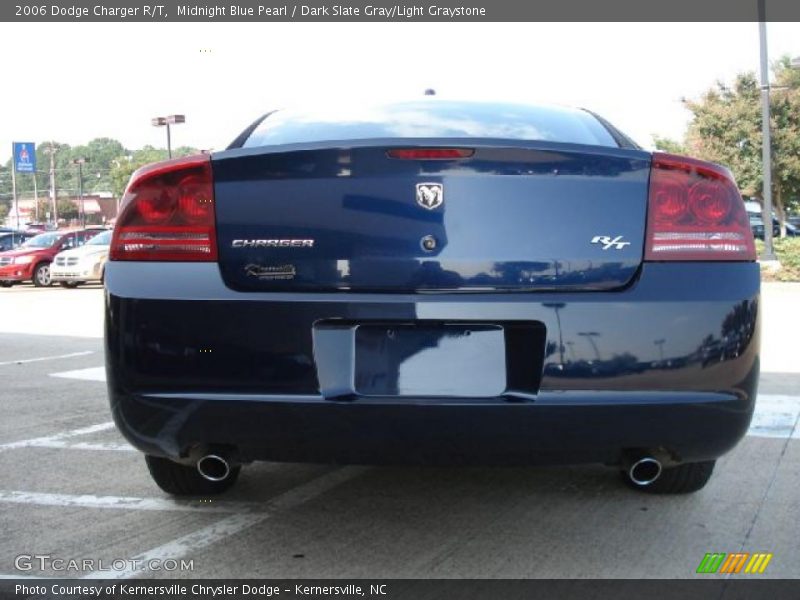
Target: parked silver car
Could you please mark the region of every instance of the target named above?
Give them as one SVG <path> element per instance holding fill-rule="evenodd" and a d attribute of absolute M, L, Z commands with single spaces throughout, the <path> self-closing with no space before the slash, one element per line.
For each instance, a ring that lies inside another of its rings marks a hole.
<path fill-rule="evenodd" d="M 90 281 L 103 281 L 104 269 L 108 254 L 112 231 L 108 230 L 95 236 L 82 246 L 64 251 L 57 254 L 50 268 L 51 277 L 53 282 L 60 282 L 63 287 L 76 287 L 81 284 Z"/>

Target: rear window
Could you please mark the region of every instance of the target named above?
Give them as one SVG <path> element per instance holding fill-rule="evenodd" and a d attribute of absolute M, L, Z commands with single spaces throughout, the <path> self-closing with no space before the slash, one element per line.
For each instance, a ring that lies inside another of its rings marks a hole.
<path fill-rule="evenodd" d="M 294 143 L 308 143 L 341 140 L 361 140 L 385 138 L 492 138 L 546 141 L 617 147 L 616 141 L 605 127 L 591 114 L 577 109 L 509 104 L 455 102 L 428 99 L 424 101 L 416 101 L 368 107 L 332 107 L 316 109 L 288 109 L 277 111 L 262 121 L 249 136 L 243 147 L 254 147 Z"/>

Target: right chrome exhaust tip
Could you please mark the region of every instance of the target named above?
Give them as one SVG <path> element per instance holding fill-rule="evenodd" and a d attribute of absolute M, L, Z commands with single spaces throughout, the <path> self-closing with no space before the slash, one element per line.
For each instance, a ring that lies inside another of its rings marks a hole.
<path fill-rule="evenodd" d="M 209 454 L 200 458 L 197 462 L 196 467 L 200 475 L 205 479 L 209 481 L 216 482 L 223 481 L 229 477 L 231 473 L 231 467 L 227 460 L 221 456 L 213 454 Z"/>
<path fill-rule="evenodd" d="M 662 472 L 662 466 L 659 460 L 651 456 L 645 456 L 631 463 L 627 471 L 627 474 L 631 482 L 638 486 L 645 487 L 655 482 L 660 476 Z"/>

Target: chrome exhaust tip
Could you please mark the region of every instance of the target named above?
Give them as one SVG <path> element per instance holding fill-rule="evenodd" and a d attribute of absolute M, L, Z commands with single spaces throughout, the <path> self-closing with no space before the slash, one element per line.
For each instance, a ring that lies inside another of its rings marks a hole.
<path fill-rule="evenodd" d="M 226 459 L 218 455 L 212 454 L 201 457 L 197 462 L 196 467 L 200 475 L 206 480 L 214 482 L 224 481 L 230 475 L 231 471 L 230 465 Z"/>
<path fill-rule="evenodd" d="M 662 472 L 662 465 L 657 459 L 651 456 L 645 456 L 637 460 L 631 464 L 627 472 L 629 478 L 635 485 L 645 487 L 655 482 L 660 476 Z"/>

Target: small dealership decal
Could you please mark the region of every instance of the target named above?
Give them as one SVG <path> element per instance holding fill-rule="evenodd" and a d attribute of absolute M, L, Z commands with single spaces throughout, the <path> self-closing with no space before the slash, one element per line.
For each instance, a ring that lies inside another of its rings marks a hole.
<path fill-rule="evenodd" d="M 763 574 L 774 554 L 770 553 L 706 553 L 700 564 L 697 568 L 696 572 L 702 574 L 737 574 L 741 573 L 750 574 Z"/>
<path fill-rule="evenodd" d="M 248 264 L 245 268 L 245 275 L 263 280 L 287 280 L 294 279 L 296 272 L 295 266 L 291 264 L 281 265 L 272 265 L 268 266 L 253 264 Z"/>

